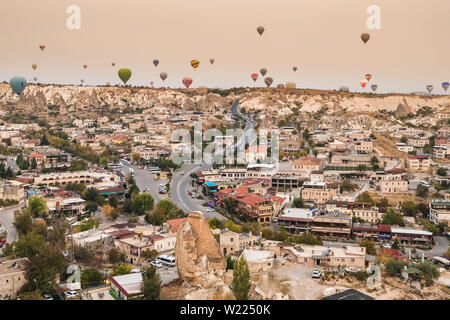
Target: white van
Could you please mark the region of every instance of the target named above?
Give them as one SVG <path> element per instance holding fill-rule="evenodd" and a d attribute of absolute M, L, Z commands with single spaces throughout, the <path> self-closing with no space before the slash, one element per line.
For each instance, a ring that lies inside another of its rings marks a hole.
<path fill-rule="evenodd" d="M 424 181 L 420 181 L 420 183 L 419 181 L 420 185 L 422 185 L 428 188 L 430 187 L 430 184 L 428 182 Z"/>
<path fill-rule="evenodd" d="M 165 255 L 160 255 L 157 260 L 163 264 L 165 266 L 171 267 L 175 267 L 175 258 L 171 256 Z"/>

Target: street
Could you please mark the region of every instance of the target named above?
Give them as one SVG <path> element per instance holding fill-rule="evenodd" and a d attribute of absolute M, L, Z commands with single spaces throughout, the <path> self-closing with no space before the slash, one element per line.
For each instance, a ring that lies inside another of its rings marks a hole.
<path fill-rule="evenodd" d="M 7 233 L 7 243 L 11 243 L 17 241 L 18 239 L 18 234 L 16 230 L 13 225 L 14 219 L 14 211 L 19 210 L 20 210 L 20 206 L 15 206 L 5 209 L 0 209 L 0 225 L 2 225 L 2 228 L 6 229 Z M 1 253 L 1 248 L 0 251 Z"/>

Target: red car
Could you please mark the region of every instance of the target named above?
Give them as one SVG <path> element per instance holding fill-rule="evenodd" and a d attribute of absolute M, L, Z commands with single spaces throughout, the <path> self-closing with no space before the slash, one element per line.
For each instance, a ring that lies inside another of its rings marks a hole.
<path fill-rule="evenodd" d="M 1 239 L 0 242 L 0 247 L 1 247 L 6 243 L 6 239 Z"/>

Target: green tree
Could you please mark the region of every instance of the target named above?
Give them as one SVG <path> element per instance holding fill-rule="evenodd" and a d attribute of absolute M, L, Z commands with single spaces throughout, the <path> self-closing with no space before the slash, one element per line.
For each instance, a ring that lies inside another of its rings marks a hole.
<path fill-rule="evenodd" d="M 440 176 L 446 176 L 447 174 L 447 170 L 445 168 L 441 167 L 437 170 L 437 174 Z"/>
<path fill-rule="evenodd" d="M 393 249 L 399 250 L 400 248 L 400 244 L 398 240 L 399 239 L 394 239 L 392 246 L 392 250 Z"/>
<path fill-rule="evenodd" d="M 92 201 L 88 201 L 85 205 L 85 210 L 89 213 L 91 214 L 96 212 L 98 208 L 98 204 L 96 202 Z"/>
<path fill-rule="evenodd" d="M 151 194 L 145 193 L 135 195 L 132 199 L 133 203 L 133 213 L 139 216 L 143 215 L 147 212 L 153 209 L 154 204 L 154 200 Z"/>
<path fill-rule="evenodd" d="M 19 295 L 18 298 L 20 300 L 45 300 L 40 291 L 38 290 L 34 290 L 36 291 L 26 292 L 25 292 Z"/>
<path fill-rule="evenodd" d="M 142 286 L 142 290 L 145 300 L 159 300 L 160 296 L 161 288 L 161 284 L 162 282 L 159 275 L 156 271 L 155 267 L 151 265 L 144 270 L 142 274 L 143 279 Z"/>
<path fill-rule="evenodd" d="M 374 256 L 377 254 L 376 247 L 374 242 L 369 240 L 363 240 L 359 242 L 359 246 L 361 247 L 365 247 L 366 248 L 366 252 L 368 255 L 372 255 Z"/>
<path fill-rule="evenodd" d="M 293 207 L 296 208 L 303 208 L 304 206 L 304 202 L 302 198 L 300 197 L 296 198 L 294 198 L 293 203 Z"/>
<path fill-rule="evenodd" d="M 399 214 L 398 214 L 391 210 L 391 211 L 384 213 L 382 217 L 382 224 L 395 225 L 404 226 L 404 221 L 403 217 Z"/>
<path fill-rule="evenodd" d="M 33 217 L 37 217 L 41 216 L 46 213 L 48 212 L 47 204 L 46 203 L 45 199 L 38 197 L 33 197 L 29 199 L 28 204 L 28 208 Z"/>
<path fill-rule="evenodd" d="M 248 268 L 248 264 L 242 254 L 240 260 L 235 261 L 233 271 L 232 290 L 237 300 L 248 300 L 248 295 L 251 287 L 250 278 L 250 272 Z"/>
<path fill-rule="evenodd" d="M 18 256 L 23 257 L 30 258 L 39 253 L 44 247 L 48 246 L 43 236 L 38 234 L 34 232 L 28 232 L 25 236 L 18 240 L 15 246 L 15 252 Z"/>
<path fill-rule="evenodd" d="M 363 193 L 357 198 L 357 202 L 364 203 L 368 203 L 374 206 L 375 202 L 370 195 L 367 191 Z"/>
<path fill-rule="evenodd" d="M 340 185 L 341 192 L 353 192 L 355 189 L 355 185 L 348 181 L 343 181 Z"/>
<path fill-rule="evenodd" d="M 141 257 L 148 260 L 154 260 L 159 254 L 159 252 L 155 250 L 151 250 L 147 249 L 147 250 L 141 252 Z"/>
<path fill-rule="evenodd" d="M 401 208 L 405 215 L 414 217 L 415 216 L 416 216 L 418 211 L 417 208 L 416 204 L 412 201 L 406 201 L 402 203 Z"/>
<path fill-rule="evenodd" d="M 210 227 L 210 228 L 215 229 L 223 229 L 224 225 L 224 223 L 220 220 L 217 218 L 213 218 L 209 220 L 208 223 Z"/>
<path fill-rule="evenodd" d="M 31 214 L 29 210 L 26 209 L 15 215 L 13 225 L 19 234 L 21 236 L 25 235 L 33 229 L 33 219 Z"/>
<path fill-rule="evenodd" d="M 376 207 L 383 208 L 388 208 L 389 206 L 389 202 L 387 198 L 385 197 L 382 198 L 378 201 L 376 205 L 378 206 Z"/>
<path fill-rule="evenodd" d="M 262 236 L 263 238 L 268 240 L 272 240 L 274 236 L 274 233 L 272 229 L 268 228 L 263 228 L 262 231 Z"/>
<path fill-rule="evenodd" d="M 99 161 L 100 165 L 106 169 L 108 168 L 108 161 L 106 157 L 101 157 Z"/>
<path fill-rule="evenodd" d="M 229 270 L 234 268 L 234 260 L 231 255 L 226 255 L 226 270 Z"/>
<path fill-rule="evenodd" d="M 400 275 L 401 273 L 404 269 L 404 267 L 408 265 L 407 263 L 398 259 L 389 259 L 385 265 L 385 270 L 387 274 L 391 276 Z"/>
<path fill-rule="evenodd" d="M 420 197 L 425 198 L 427 196 L 429 189 L 426 187 L 420 184 L 417 187 L 416 191 L 416 195 Z"/>
<path fill-rule="evenodd" d="M 115 248 L 113 248 L 108 251 L 108 256 L 109 262 L 113 264 L 114 265 L 121 263 L 125 263 L 126 261 L 126 255 Z"/>
<path fill-rule="evenodd" d="M 84 289 L 100 285 L 104 282 L 105 278 L 103 274 L 99 271 L 93 268 L 89 268 L 84 270 L 81 273 L 81 285 L 83 289 Z"/>
<path fill-rule="evenodd" d="M 31 169 L 35 170 L 36 168 L 37 170 L 37 163 L 36 158 L 33 157 L 31 163 Z"/>
<path fill-rule="evenodd" d="M 110 276 L 116 276 L 130 274 L 132 269 L 132 268 L 130 265 L 126 264 L 120 264 L 114 268 L 110 274 Z"/>
<path fill-rule="evenodd" d="M 72 160 L 69 169 L 71 171 L 81 171 L 86 170 L 87 166 L 86 162 L 84 160 L 78 159 L 74 159 L 76 160 Z"/>

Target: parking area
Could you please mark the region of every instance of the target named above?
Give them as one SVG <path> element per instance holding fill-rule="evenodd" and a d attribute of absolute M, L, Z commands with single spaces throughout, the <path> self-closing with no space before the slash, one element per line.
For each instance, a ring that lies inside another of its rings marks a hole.
<path fill-rule="evenodd" d="M 289 290 L 288 292 L 291 299 L 298 300 L 314 300 L 320 298 L 323 294 L 325 289 L 330 288 L 329 286 L 322 285 L 319 279 L 312 278 L 312 271 L 317 270 L 324 271 L 319 267 L 314 267 L 291 264 L 288 264 L 273 270 L 274 273 L 281 286 L 288 286 Z"/>
<path fill-rule="evenodd" d="M 165 285 L 177 279 L 178 279 L 177 267 L 163 267 L 157 269 L 157 273 L 160 275 L 162 283 L 162 285 Z"/>

